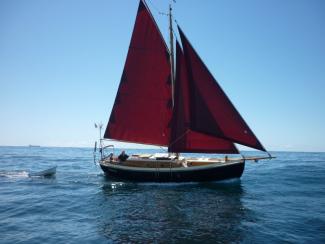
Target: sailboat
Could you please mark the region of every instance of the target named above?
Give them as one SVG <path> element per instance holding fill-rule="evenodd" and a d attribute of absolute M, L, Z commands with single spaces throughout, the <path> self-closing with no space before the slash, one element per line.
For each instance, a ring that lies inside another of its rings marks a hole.
<path fill-rule="evenodd" d="M 174 43 L 172 17 L 172 7 L 169 8 L 170 49 L 167 45 L 145 1 L 140 0 L 134 28 L 125 64 L 114 103 L 104 135 L 100 142 L 101 157 L 99 164 L 105 174 L 111 177 L 134 181 L 170 182 L 209 181 L 215 181 L 241 177 L 245 167 L 245 161 L 272 158 L 251 130 L 201 59 L 179 26 L 177 26 L 182 46 L 176 38 L 176 53 L 174 53 Z M 108 148 L 101 143 L 105 139 L 167 147 L 168 154 L 133 154 L 125 160 L 121 160 L 112 154 L 108 155 L 103 152 Z M 195 157 L 183 157 L 180 153 L 211 154 L 240 154 L 234 142 L 268 153 L 267 157 L 255 157 L 247 158 L 243 156 L 235 158 L 223 157 L 219 158 Z M 173 62 L 176 55 L 176 64 Z"/>

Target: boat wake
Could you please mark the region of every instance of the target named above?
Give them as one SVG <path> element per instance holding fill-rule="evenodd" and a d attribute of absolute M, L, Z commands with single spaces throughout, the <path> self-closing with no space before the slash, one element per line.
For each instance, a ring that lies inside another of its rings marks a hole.
<path fill-rule="evenodd" d="M 29 177 L 29 173 L 26 171 L 18 170 L 14 170 L 16 171 L 0 171 L 0 177 L 7 178 L 11 178 L 15 179 L 20 178 L 27 178 Z"/>

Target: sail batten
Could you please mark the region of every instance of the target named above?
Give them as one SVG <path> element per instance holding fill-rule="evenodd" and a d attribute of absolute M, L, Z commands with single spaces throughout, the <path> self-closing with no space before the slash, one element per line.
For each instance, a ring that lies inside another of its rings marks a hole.
<path fill-rule="evenodd" d="M 184 54 L 186 62 L 186 66 L 188 71 L 188 76 L 190 91 L 191 123 L 191 129 L 195 131 L 241 144 L 253 148 L 264 151 L 266 151 L 262 145 L 236 109 L 203 62 L 190 43 L 178 25 L 178 28 L 183 46 Z"/>
<path fill-rule="evenodd" d="M 169 51 L 165 42 L 150 12 L 143 2 L 144 1 L 140 1 L 133 32 L 125 64 L 120 83 L 107 127 L 104 136 L 106 138 L 137 143 L 154 145 L 167 146 L 169 141 L 170 130 L 168 126 L 171 118 L 172 109 L 168 104 L 171 99 L 170 68 Z"/>

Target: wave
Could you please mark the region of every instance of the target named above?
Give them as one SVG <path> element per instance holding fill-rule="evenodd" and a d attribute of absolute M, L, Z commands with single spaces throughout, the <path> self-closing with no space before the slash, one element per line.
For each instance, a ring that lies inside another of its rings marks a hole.
<path fill-rule="evenodd" d="M 9 178 L 28 178 L 29 176 L 29 172 L 22 170 L 17 170 L 13 171 L 0 171 L 0 177 Z"/>

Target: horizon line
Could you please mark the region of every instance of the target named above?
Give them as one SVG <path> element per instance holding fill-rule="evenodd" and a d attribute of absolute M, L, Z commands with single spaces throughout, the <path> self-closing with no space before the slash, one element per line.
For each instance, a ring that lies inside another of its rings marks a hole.
<path fill-rule="evenodd" d="M 80 148 L 87 149 L 93 149 L 93 147 L 87 146 L 48 146 L 44 145 L 44 146 L 36 144 L 32 144 L 28 145 L 0 145 L 0 147 L 7 147 L 34 148 L 69 148 L 82 149 Z M 308 151 L 288 150 L 271 150 L 267 152 L 279 152 L 302 153 L 325 153 L 325 151 Z M 116 149 L 138 150 L 159 150 L 159 148 L 153 148 L 155 147 L 149 148 L 140 148 L 130 147 L 132 148 L 126 147 L 113 147 Z M 244 149 L 239 151 L 246 152 L 258 152 L 262 153 L 262 151 L 257 150 L 253 149 L 251 150 Z M 211 153 L 214 154 L 221 154 L 219 153 Z M 208 153 L 204 153 L 202 154 L 206 154 Z"/>

